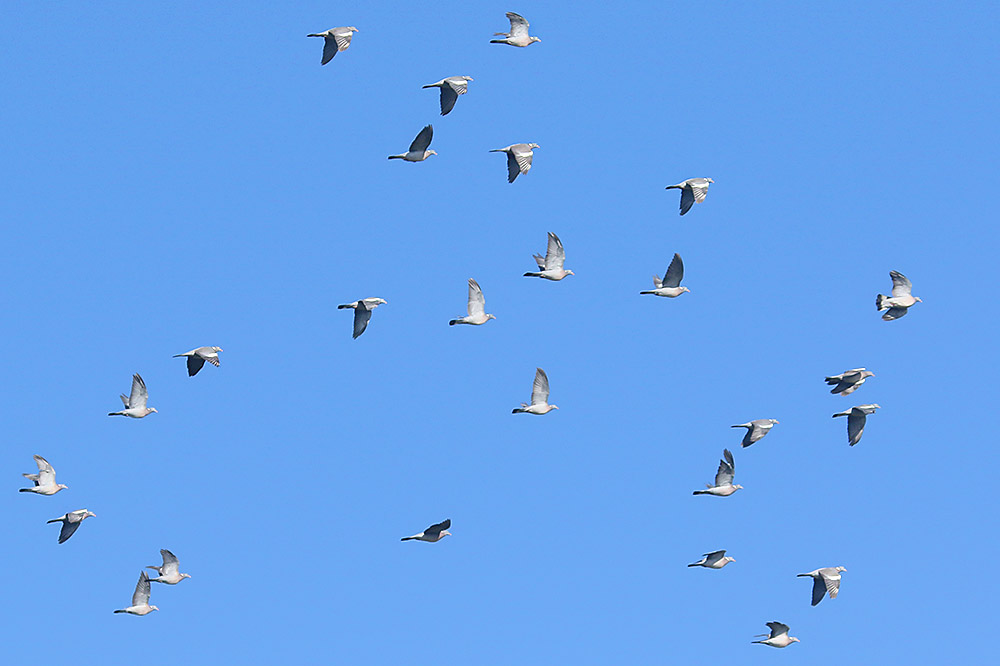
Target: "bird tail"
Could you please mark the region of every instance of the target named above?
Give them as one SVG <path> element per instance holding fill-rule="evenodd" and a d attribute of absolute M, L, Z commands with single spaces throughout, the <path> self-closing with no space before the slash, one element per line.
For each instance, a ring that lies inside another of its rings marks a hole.
<path fill-rule="evenodd" d="M 456 320 L 450 320 L 449 323 L 450 326 L 455 325 L 459 322 Z"/>
<path fill-rule="evenodd" d="M 538 272 L 527 272 L 522 276 L 529 277 L 540 277 L 542 273 Z"/>
<path fill-rule="evenodd" d="M 503 149 L 492 149 L 488 152 L 507 152 Z"/>
<path fill-rule="evenodd" d="M 503 44 L 507 42 L 506 41 L 502 39 L 497 39 L 493 40 L 490 40 L 490 43 L 499 43 Z"/>
<path fill-rule="evenodd" d="M 745 424 L 740 424 L 732 425 L 731 428 L 750 427 L 751 427 L 751 423 L 747 423 Z"/>
<path fill-rule="evenodd" d="M 512 414 L 520 413 L 524 413 L 526 410 L 522 408 L 515 408 L 512 410 Z M 26 489 L 22 489 L 26 491 L 28 490 Z"/>
<path fill-rule="evenodd" d="M 404 159 L 404 156 L 402 155 L 392 155 L 387 157 L 389 158 L 387 159 Z"/>
<path fill-rule="evenodd" d="M 437 86 L 430 84 L 431 85 L 426 85 L 422 86 L 422 89 L 432 88 Z"/>
<path fill-rule="evenodd" d="M 796 577 L 811 577 L 810 574 L 797 574 Z"/>
<path fill-rule="evenodd" d="M 416 537 L 410 536 L 409 537 L 405 537 L 401 538 L 401 541 L 414 540 L 416 539 Z"/>
<path fill-rule="evenodd" d="M 321 34 L 317 34 L 313 33 L 315 34 L 308 34 L 307 37 L 323 37 L 325 36 Z"/>
<path fill-rule="evenodd" d="M 112 412 L 107 414 L 109 415 L 107 416 L 120 415 L 124 415 L 124 412 Z"/>
<path fill-rule="evenodd" d="M 698 490 L 700 491 L 693 491 L 693 495 L 707 494 L 707 492 L 706 491 L 702 491 Z"/>
<path fill-rule="evenodd" d="M 125 613 L 128 611 L 122 610 L 115 610 L 112 612 L 116 614 L 119 613 Z"/>
<path fill-rule="evenodd" d="M 885 297 L 881 294 L 878 294 L 876 298 L 876 302 L 877 310 L 880 311 L 884 309 L 885 309 L 882 304 L 883 301 Z"/>
<path fill-rule="evenodd" d="M 655 295 L 655 292 L 653 291 L 639 291 L 640 295 L 644 294 L 648 294 Z"/>
<path fill-rule="evenodd" d="M 17 491 L 22 492 L 33 492 L 33 489 L 29 488 L 21 488 Z"/>
<path fill-rule="evenodd" d="M 673 185 L 669 186 L 666 186 L 665 189 L 681 189 L 683 188 L 679 185 Z"/>
<path fill-rule="evenodd" d="M 700 565 L 693 563 L 686 566 L 691 567 L 695 567 Z"/>
<path fill-rule="evenodd" d="M 46 524 L 58 522 L 61 522 L 61 519 L 51 519 L 53 520 L 46 521 Z"/>
<path fill-rule="evenodd" d="M 188 355 L 186 354 L 176 354 L 178 355 L 173 355 L 173 358 L 182 357 L 184 357 Z"/>
<path fill-rule="evenodd" d="M 849 412 L 840 412 L 842 413 L 837 413 L 831 416 L 834 418 L 844 416 L 849 416 Z"/>

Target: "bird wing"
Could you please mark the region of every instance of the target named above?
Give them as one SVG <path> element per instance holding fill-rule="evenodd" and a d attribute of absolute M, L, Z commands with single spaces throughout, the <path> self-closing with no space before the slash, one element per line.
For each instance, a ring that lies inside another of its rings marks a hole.
<path fill-rule="evenodd" d="M 562 243 L 556 234 L 548 231 L 548 241 L 544 267 L 545 270 L 562 270 L 565 259 L 565 252 Z"/>
<path fill-rule="evenodd" d="M 331 61 L 340 50 L 338 44 L 336 37 L 332 36 L 325 36 L 324 41 L 324 47 L 320 65 L 324 65 Z"/>
<path fill-rule="evenodd" d="M 891 307 L 882 317 L 883 320 L 888 321 L 894 320 L 902 317 L 906 315 L 908 311 L 908 308 L 902 307 Z"/>
<path fill-rule="evenodd" d="M 39 471 L 37 475 L 24 475 L 35 482 L 39 486 L 47 486 L 55 484 L 55 470 L 44 458 L 38 455 L 33 456 Z"/>
<path fill-rule="evenodd" d="M 822 580 L 825 585 L 825 591 L 828 592 L 831 599 L 835 599 L 839 591 L 839 587 L 841 580 L 840 572 L 834 568 L 827 568 L 820 571 Z M 815 601 L 816 593 L 815 588 L 813 595 Z"/>
<path fill-rule="evenodd" d="M 662 287 L 678 287 L 683 278 L 684 272 L 683 262 L 679 254 L 675 253 L 662 281 Z"/>
<path fill-rule="evenodd" d="M 547 404 L 550 391 L 549 386 L 549 382 L 546 372 L 540 368 L 536 368 L 536 374 L 534 379 L 531 400 L 531 405 L 543 404 Z"/>
<path fill-rule="evenodd" d="M 451 524 L 450 518 L 440 523 L 435 524 L 427 528 L 424 532 L 425 535 L 432 536 L 439 536 L 442 531 L 450 528 Z"/>
<path fill-rule="evenodd" d="M 527 144 L 517 144 L 511 147 L 511 151 L 517 163 L 520 173 L 527 174 L 532 165 L 533 151 Z"/>
<path fill-rule="evenodd" d="M 734 461 L 731 453 L 728 449 L 724 449 L 724 459 L 720 463 L 715 479 L 715 487 L 731 485 L 734 478 Z"/>
<path fill-rule="evenodd" d="M 141 573 L 132 597 L 132 606 L 143 606 L 147 605 L 150 597 L 150 582 L 148 576 L 144 570 Z"/>
<path fill-rule="evenodd" d="M 826 593 L 827 589 L 822 576 L 813 577 L 813 583 L 811 605 L 815 606 L 820 603 Z"/>
<path fill-rule="evenodd" d="M 774 638 L 783 634 L 787 634 L 789 630 L 789 626 L 779 622 L 767 622 L 766 624 L 769 628 L 771 632 L 769 638 Z"/>
<path fill-rule="evenodd" d="M 444 80 L 447 85 L 458 95 L 466 94 L 468 87 L 468 79 L 464 77 L 449 77 Z"/>
<path fill-rule="evenodd" d="M 654 274 L 653 279 L 654 286 L 657 290 L 658 289 L 662 288 L 663 284 L 663 282 L 660 277 Z"/>
<path fill-rule="evenodd" d="M 711 564 L 720 560 L 725 556 L 726 550 L 720 550 L 709 553 L 703 554 L 706 559 L 706 564 Z"/>
<path fill-rule="evenodd" d="M 197 374 L 205 364 L 205 359 L 197 355 L 187 356 L 187 369 L 190 377 Z"/>
<path fill-rule="evenodd" d="M 892 292 L 892 297 L 897 297 L 911 294 L 912 285 L 909 279 L 902 274 L 894 270 L 889 272 L 893 283 Z"/>
<path fill-rule="evenodd" d="M 432 140 L 433 136 L 433 129 L 432 125 L 427 125 L 420 131 L 409 147 L 409 152 L 422 152 L 426 151 Z"/>
<path fill-rule="evenodd" d="M 440 97 L 441 115 L 443 116 L 452 111 L 457 101 L 459 93 L 449 85 L 443 85 L 440 89 Z M 463 88 L 462 93 L 466 92 Z"/>
<path fill-rule="evenodd" d="M 67 519 L 63 521 L 59 536 L 58 543 L 61 544 L 68 540 L 77 530 L 82 522 L 82 521 L 69 522 L 67 514 Z"/>
<path fill-rule="evenodd" d="M 680 214 L 682 216 L 688 212 L 695 203 L 695 198 L 693 190 L 690 186 L 681 187 Z"/>
<path fill-rule="evenodd" d="M 861 439 L 866 422 L 866 416 L 865 412 L 858 409 L 852 409 L 848 416 L 848 428 L 849 442 L 851 446 L 857 444 Z"/>
<path fill-rule="evenodd" d="M 364 301 L 359 301 L 357 306 L 354 310 L 353 333 L 353 339 L 358 338 L 366 329 L 371 316 L 371 310 Z"/>
<path fill-rule="evenodd" d="M 485 314 L 485 300 L 481 289 L 477 282 L 473 279 L 468 279 L 469 286 L 467 310 L 469 316 L 472 316 Z"/>
<path fill-rule="evenodd" d="M 146 407 L 148 396 L 148 392 L 143 380 L 137 372 L 133 377 L 131 391 L 127 406 L 129 408 L 142 408 Z"/>
<path fill-rule="evenodd" d="M 512 38 L 527 36 L 529 31 L 529 25 L 528 21 L 518 14 L 513 12 L 507 12 L 506 15 L 510 22 L 511 29 L 509 36 Z"/>
<path fill-rule="evenodd" d="M 344 51 L 348 49 L 351 43 L 353 31 L 349 30 L 345 30 L 341 32 L 334 32 L 333 37 L 338 51 Z"/>
<path fill-rule="evenodd" d="M 696 203 L 702 203 L 706 197 L 709 184 L 706 179 L 699 178 L 688 182 L 693 196 Z"/>
<path fill-rule="evenodd" d="M 166 549 L 161 549 L 160 553 L 162 557 L 163 564 L 159 571 L 161 575 L 170 575 L 178 572 L 179 568 L 179 562 L 177 557 L 170 551 Z"/>
<path fill-rule="evenodd" d="M 518 162 L 512 151 L 507 151 L 508 181 L 509 183 L 513 183 L 514 181 L 521 172 Z"/>
<path fill-rule="evenodd" d="M 546 270 L 546 257 L 536 254 L 532 254 L 540 270 Z"/>

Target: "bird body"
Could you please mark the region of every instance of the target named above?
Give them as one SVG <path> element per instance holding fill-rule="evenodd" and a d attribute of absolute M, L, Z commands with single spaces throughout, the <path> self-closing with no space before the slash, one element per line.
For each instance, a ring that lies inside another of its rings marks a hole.
<path fill-rule="evenodd" d="M 824 595 L 828 593 L 830 598 L 834 599 L 837 597 L 841 580 L 841 572 L 847 572 L 846 568 L 841 566 L 821 568 L 810 572 L 796 575 L 799 577 L 809 577 L 813 578 L 813 585 L 811 606 L 815 606 L 823 599 Z"/>
<path fill-rule="evenodd" d="M 664 189 L 681 189 L 680 210 L 680 215 L 683 216 L 689 211 L 694 204 L 703 202 L 706 196 L 709 185 L 715 182 L 710 178 L 691 178 L 674 185 L 668 186 Z"/>
<path fill-rule="evenodd" d="M 422 86 L 423 89 L 434 88 L 440 88 L 440 99 L 441 115 L 444 116 L 451 112 L 455 105 L 459 95 L 465 95 L 468 90 L 468 83 L 474 80 L 468 76 L 451 76 L 434 83 Z"/>
<path fill-rule="evenodd" d="M 720 550 L 704 554 L 702 559 L 695 563 L 688 564 L 687 567 L 701 567 L 715 569 L 721 569 L 730 562 L 735 562 L 734 558 L 725 555 L 726 550 Z"/>
<path fill-rule="evenodd" d="M 174 585 L 186 578 L 191 578 L 189 574 L 179 572 L 179 562 L 176 556 L 170 551 L 166 549 L 161 549 L 162 565 L 158 566 L 152 565 L 145 567 L 154 570 L 158 572 L 158 577 L 150 579 L 151 582 L 157 582 Z"/>
<path fill-rule="evenodd" d="M 125 613 L 140 616 L 144 616 L 153 611 L 159 611 L 158 607 L 149 604 L 150 592 L 150 580 L 145 571 L 141 571 L 139 580 L 133 593 L 131 605 L 123 609 L 115 610 L 114 613 Z"/>
<path fill-rule="evenodd" d="M 320 37 L 324 38 L 324 48 L 320 65 L 324 65 L 334 58 L 337 53 L 349 49 L 354 32 L 358 32 L 357 28 L 352 26 L 332 28 L 323 32 L 310 34 L 306 37 Z"/>
<path fill-rule="evenodd" d="M 463 324 L 476 325 L 480 325 L 484 324 L 491 319 L 497 319 L 494 315 L 485 313 L 485 301 L 483 293 L 476 280 L 470 278 L 468 281 L 468 291 L 467 316 L 450 320 L 449 325 Z"/>
<path fill-rule="evenodd" d="M 506 12 L 506 16 L 510 22 L 510 33 L 497 32 L 493 36 L 503 37 L 503 39 L 494 39 L 489 42 L 491 43 L 505 44 L 518 47 L 526 47 L 535 42 L 541 42 L 539 38 L 529 35 L 529 22 L 519 15 L 513 12 Z"/>
<path fill-rule="evenodd" d="M 557 406 L 548 404 L 549 388 L 549 382 L 546 373 L 540 368 L 536 368 L 536 374 L 534 379 L 531 400 L 531 404 L 521 403 L 521 408 L 515 408 L 511 413 L 525 413 L 537 415 L 543 415 L 558 408 Z"/>
<path fill-rule="evenodd" d="M 788 636 L 789 626 L 779 622 L 769 622 L 765 624 L 770 628 L 770 633 L 765 640 L 755 641 L 751 642 L 755 644 L 763 644 L 777 648 L 784 648 L 794 642 L 799 642 L 799 638 Z"/>
<path fill-rule="evenodd" d="M 433 137 L 433 125 L 427 125 L 420 131 L 411 144 L 407 152 L 395 155 L 390 155 L 387 159 L 400 159 L 410 162 L 420 162 L 425 160 L 432 155 L 437 155 L 436 151 L 428 149 Z"/>
<path fill-rule="evenodd" d="M 508 182 L 513 183 L 519 174 L 527 174 L 531 169 L 533 157 L 533 149 L 541 147 L 535 143 L 518 143 L 499 149 L 490 150 L 489 152 L 503 152 L 507 154 L 508 176 Z"/>
<path fill-rule="evenodd" d="M 747 423 L 732 425 L 731 428 L 746 428 L 747 431 L 741 443 L 743 448 L 749 447 L 767 435 L 772 427 L 780 422 L 775 419 L 758 419 Z"/>
<path fill-rule="evenodd" d="M 217 353 L 224 351 L 220 347 L 208 346 L 203 346 L 181 354 L 174 355 L 173 358 L 183 357 L 187 357 L 187 368 L 189 376 L 194 376 L 199 372 L 206 362 L 210 363 L 216 367 L 220 367 L 220 361 Z"/>
<path fill-rule="evenodd" d="M 388 303 L 385 299 L 374 297 L 371 297 L 345 304 L 338 305 L 338 309 L 354 309 L 353 339 L 358 338 L 366 329 L 371 316 L 371 312 L 379 305 Z"/>
<path fill-rule="evenodd" d="M 662 280 L 656 275 L 652 276 L 655 289 L 640 292 L 640 294 L 649 294 L 662 297 L 675 298 L 685 292 L 689 292 L 689 288 L 679 285 L 684 276 L 684 267 L 683 262 L 679 254 L 675 253 L 671 262 Z"/>
<path fill-rule="evenodd" d="M 38 468 L 38 473 L 34 474 L 25 473 L 23 476 L 34 483 L 34 486 L 29 488 L 20 488 L 18 492 L 28 492 L 48 496 L 56 494 L 63 489 L 67 489 L 66 485 L 55 483 L 55 470 L 42 456 L 34 455 L 33 457 Z"/>
<path fill-rule="evenodd" d="M 562 243 L 556 234 L 548 231 L 548 241 L 546 255 L 543 257 L 537 254 L 533 255 L 540 271 L 523 273 L 525 277 L 537 277 L 552 281 L 559 281 L 570 275 L 574 275 L 573 271 L 564 269 L 565 253 Z"/>
<path fill-rule="evenodd" d="M 451 525 L 451 519 L 446 519 L 445 521 L 432 525 L 422 532 L 414 535 L 401 538 L 401 541 L 414 540 L 429 542 L 436 542 L 451 534 L 448 530 Z"/>
<path fill-rule="evenodd" d="M 125 407 L 123 411 L 107 413 L 109 416 L 120 415 L 138 419 L 143 418 L 149 414 L 157 412 L 155 408 L 147 407 L 148 396 L 148 392 L 142 377 L 138 374 L 134 374 L 130 396 L 126 397 L 123 393 L 120 397 Z"/>
<path fill-rule="evenodd" d="M 892 269 L 889 273 L 893 283 L 891 296 L 877 294 L 876 303 L 878 311 L 888 310 L 882 317 L 886 322 L 900 318 L 906 315 L 909 308 L 917 302 L 922 302 L 921 298 L 912 296 L 912 284 L 906 276 Z"/>
<path fill-rule="evenodd" d="M 58 518 L 47 521 L 47 524 L 52 523 L 61 522 L 62 526 L 58 540 L 59 545 L 63 543 L 71 537 L 79 527 L 84 520 L 89 517 L 96 517 L 95 514 L 86 509 L 69 512 Z"/>
<path fill-rule="evenodd" d="M 848 417 L 848 440 L 851 447 L 857 444 L 861 439 L 866 422 L 867 415 L 872 414 L 881 406 L 877 404 L 867 404 L 853 407 L 851 410 L 834 414 L 833 418 L 844 416 Z"/>
<path fill-rule="evenodd" d="M 742 490 L 742 485 L 733 485 L 734 473 L 734 460 L 732 454 L 728 449 L 724 449 L 723 458 L 720 463 L 715 479 L 715 485 L 707 484 L 705 490 L 692 491 L 694 495 L 706 494 L 716 496 L 725 497 L 731 495 L 741 488 Z"/>
<path fill-rule="evenodd" d="M 833 394 L 838 394 L 845 396 L 850 394 L 862 386 L 868 377 L 875 377 L 874 373 L 869 371 L 862 367 L 845 371 L 838 375 L 829 376 L 825 378 L 826 384 L 835 387 L 829 391 Z"/>

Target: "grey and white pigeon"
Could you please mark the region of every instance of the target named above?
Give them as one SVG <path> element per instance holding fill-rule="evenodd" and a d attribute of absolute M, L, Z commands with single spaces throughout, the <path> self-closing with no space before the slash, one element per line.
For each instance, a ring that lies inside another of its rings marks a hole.
<path fill-rule="evenodd" d="M 162 565 L 160 566 L 150 565 L 145 568 L 156 570 L 159 574 L 157 578 L 150 579 L 151 582 L 158 582 L 171 585 L 175 585 L 185 578 L 191 578 L 189 574 L 179 572 L 179 560 L 172 552 L 166 549 L 161 549 Z"/>
<path fill-rule="evenodd" d="M 114 613 L 125 613 L 140 616 L 146 615 L 153 611 L 159 611 L 158 607 L 148 604 L 151 590 L 150 581 L 145 571 L 141 571 L 139 579 L 132 597 L 131 605 L 124 609 L 115 610 Z"/>
<path fill-rule="evenodd" d="M 61 522 L 62 526 L 59 536 L 58 543 L 62 544 L 72 536 L 79 527 L 83 520 L 89 517 L 96 517 L 96 515 L 86 509 L 82 509 L 67 513 L 58 518 L 47 521 L 47 524 L 52 523 Z"/>
<path fill-rule="evenodd" d="M 39 472 L 35 474 L 24 473 L 23 476 L 34 483 L 34 486 L 29 488 L 20 488 L 18 492 L 28 492 L 43 495 L 54 495 L 63 489 L 67 489 L 66 485 L 55 483 L 56 474 L 54 469 L 48 461 L 38 454 L 33 456 Z"/>
<path fill-rule="evenodd" d="M 426 125 L 418 134 L 411 144 L 408 151 L 405 153 L 394 155 L 390 155 L 387 159 L 401 159 L 410 162 L 420 162 L 425 160 L 431 155 L 437 155 L 436 151 L 428 149 L 433 137 L 433 129 L 432 125 Z"/>
<path fill-rule="evenodd" d="M 432 525 L 422 532 L 414 535 L 401 538 L 401 541 L 414 540 L 418 540 L 428 542 L 436 542 L 447 536 L 452 535 L 448 530 L 451 525 L 451 520 L 447 519 L 442 522 Z"/>
<path fill-rule="evenodd" d="M 506 16 L 510 22 L 510 33 L 497 32 L 493 36 L 501 36 L 505 39 L 491 39 L 490 43 L 506 44 L 519 47 L 526 47 L 532 43 L 541 41 L 539 38 L 529 35 L 529 22 L 519 15 L 513 12 L 506 12 Z"/>
<path fill-rule="evenodd" d="M 513 183 L 519 174 L 527 174 L 531 168 L 533 156 L 533 149 L 541 147 L 535 143 L 517 143 L 501 149 L 493 149 L 488 152 L 503 152 L 507 154 L 508 177 L 508 183 Z"/>
<path fill-rule="evenodd" d="M 349 49 L 354 32 L 358 32 L 357 28 L 352 26 L 332 28 L 323 32 L 310 34 L 306 37 L 321 37 L 325 39 L 321 65 L 325 65 L 333 59 L 337 53 Z"/>
<path fill-rule="evenodd" d="M 217 353 L 224 351 L 219 347 L 215 347 L 203 346 L 184 353 L 172 356 L 175 358 L 182 357 L 187 357 L 187 368 L 189 376 L 193 376 L 197 374 L 204 365 L 206 361 L 216 367 L 220 367 L 220 361 Z"/>
<path fill-rule="evenodd" d="M 473 78 L 468 76 L 451 76 L 434 83 L 422 86 L 423 89 L 434 88 L 440 88 L 440 104 L 442 117 L 449 114 L 453 109 L 459 96 L 465 94 L 468 90 L 468 83 L 473 81 Z"/>
<path fill-rule="evenodd" d="M 142 378 L 139 374 L 134 374 L 133 377 L 130 395 L 127 397 L 123 394 L 119 395 L 125 407 L 123 411 L 107 413 L 109 416 L 120 415 L 139 419 L 143 418 L 149 414 L 157 412 L 156 408 L 147 407 L 148 393 L 146 386 Z"/>
<path fill-rule="evenodd" d="M 849 395 L 862 386 L 868 377 L 875 377 L 874 373 L 869 371 L 862 367 L 845 371 L 838 375 L 829 376 L 825 378 L 826 384 L 835 387 L 829 391 L 833 394 L 839 394 L 843 396 Z"/>
<path fill-rule="evenodd" d="M 867 404 L 853 407 L 851 410 L 839 413 L 833 415 L 834 418 L 844 416 L 848 416 L 848 440 L 851 447 L 859 442 L 862 436 L 866 423 L 866 419 L 867 415 L 872 414 L 881 406 L 877 404 Z"/>
<path fill-rule="evenodd" d="M 536 373 L 533 384 L 530 405 L 522 402 L 520 408 L 516 408 L 512 410 L 512 414 L 525 413 L 537 415 L 542 415 L 559 408 L 555 405 L 548 404 L 548 397 L 550 392 L 549 385 L 549 381 L 545 372 L 540 368 L 536 368 Z"/>
<path fill-rule="evenodd" d="M 468 291 L 467 316 L 450 320 L 449 325 L 463 324 L 476 325 L 481 325 L 492 319 L 497 319 L 494 315 L 485 313 L 485 299 L 481 289 L 476 280 L 470 278 L 468 281 Z"/>
<path fill-rule="evenodd" d="M 767 622 L 766 624 L 770 630 L 770 634 L 763 634 L 759 636 L 767 636 L 766 640 L 751 641 L 755 644 L 763 644 L 777 648 L 784 648 L 794 642 L 800 642 L 798 638 L 788 636 L 789 626 L 779 622 Z"/>
<path fill-rule="evenodd" d="M 725 497 L 733 494 L 738 490 L 744 488 L 740 485 L 733 485 L 734 473 L 734 460 L 730 451 L 725 448 L 715 479 L 715 485 L 706 484 L 706 490 L 701 490 L 693 491 L 694 495 L 706 494 Z"/>
<path fill-rule="evenodd" d="M 544 257 L 537 254 L 533 255 L 540 271 L 523 273 L 525 277 L 537 277 L 553 281 L 561 281 L 564 277 L 575 274 L 572 270 L 567 270 L 563 268 L 565 260 L 565 252 L 562 242 L 555 233 L 548 232 L 547 252 Z"/>
<path fill-rule="evenodd" d="M 888 310 L 882 317 L 886 322 L 900 318 L 907 314 L 909 308 L 917 302 L 922 302 L 921 298 L 912 296 L 912 285 L 909 279 L 899 272 L 893 270 L 889 272 L 893 283 L 891 296 L 877 295 L 876 302 L 878 311 Z"/>
<path fill-rule="evenodd" d="M 700 567 L 716 569 L 721 569 L 730 562 L 735 562 L 734 558 L 725 555 L 726 550 L 720 550 L 705 554 L 701 560 L 695 563 L 688 564 L 687 567 Z"/>
<path fill-rule="evenodd" d="M 664 189 L 681 189 L 680 210 L 680 215 L 683 216 L 689 211 L 694 204 L 703 202 L 706 196 L 709 185 L 715 182 L 710 178 L 691 178 L 674 185 L 668 186 Z"/>
<path fill-rule="evenodd" d="M 691 291 L 687 287 L 679 286 L 684 276 L 684 269 L 683 262 L 679 254 L 675 253 L 671 262 L 662 280 L 656 275 L 652 276 L 655 289 L 640 292 L 640 294 L 649 294 L 663 297 L 674 298 L 685 292 Z"/>
<path fill-rule="evenodd" d="M 812 600 L 810 605 L 815 606 L 823 599 L 824 595 L 828 593 L 830 598 L 834 599 L 837 597 L 841 580 L 841 572 L 847 572 L 846 568 L 841 566 L 821 568 L 810 572 L 796 575 L 799 577 L 809 577 L 813 578 Z"/>
<path fill-rule="evenodd" d="M 371 312 L 379 305 L 388 303 L 385 299 L 375 297 L 371 297 L 345 304 L 338 305 L 338 309 L 354 309 L 353 336 L 354 339 L 358 338 L 366 329 L 371 316 Z"/>
<path fill-rule="evenodd" d="M 741 442 L 743 448 L 748 447 L 766 436 L 774 425 L 779 424 L 779 421 L 775 419 L 758 419 L 747 423 L 732 425 L 731 428 L 746 428 L 747 431 Z"/>

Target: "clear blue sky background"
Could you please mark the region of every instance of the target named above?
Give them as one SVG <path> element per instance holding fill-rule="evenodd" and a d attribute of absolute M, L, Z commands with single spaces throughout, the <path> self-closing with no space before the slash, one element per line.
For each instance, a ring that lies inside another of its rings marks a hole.
<path fill-rule="evenodd" d="M 997 547 L 995 473 L 997 114 L 996 3 L 847 2 L 821 7 L 796 2 L 680 3 L 573 3 L 85 2 L 8 3 L 3 9 L 2 243 L 4 379 L 3 603 L 0 608 L 4 661 L 19 664 L 44 652 L 56 663 L 398 663 L 405 659 L 446 664 L 785 663 L 954 663 L 992 650 L 995 580 L 985 568 Z M 160 612 L 145 618 L 111 615 L 129 601 L 140 567 L 158 562 L 159 548 L 173 549 L 192 580 L 152 590 Z M 900 322 L 880 322 L 873 298 L 890 287 L 889 269 L 904 271 L 923 300 Z M 523 278 L 550 230 L 561 235 L 574 276 L 558 284 Z M 50 498 L 16 493 L 36 453 L 47 456 L 70 489 Z M 135 371 L 144 375 L 157 413 L 142 421 L 108 418 Z M 794 574 L 833 564 L 848 567 L 839 599 L 809 607 L 810 583 Z M 535 366 L 547 369 L 558 411 L 542 418 L 509 414 L 529 393 Z M 740 493 L 726 499 L 690 495 L 714 474 L 723 447 L 734 449 Z M 524 13 L 542 42 L 524 50 L 488 44 L 509 9 Z M 691 293 L 672 301 L 639 295 L 680 251 Z M 496 320 L 480 328 L 446 326 L 464 311 L 468 277 L 477 277 Z M 503 157 L 486 151 L 520 141 L 539 142 L 532 173 L 509 186 Z M 476 78 L 449 117 L 438 116 L 438 93 L 419 86 L 459 73 Z M 321 41 L 304 35 L 343 24 L 360 28 L 349 51 L 320 67 Z M 869 401 L 883 405 L 854 449 L 833 413 Z M 694 175 L 716 179 L 705 202 L 680 219 L 677 193 L 663 187 Z M 748 643 L 769 619 L 787 622 L 802 642 L 781 654 Z M 432 121 L 438 155 L 419 165 L 386 161 Z M 368 296 L 387 298 L 360 340 L 336 304 Z M 861 365 L 878 375 L 847 398 L 829 395 L 822 376 Z M 222 365 L 189 378 L 177 353 L 202 345 L 222 346 Z M 767 416 L 782 421 L 765 440 L 745 451 L 730 424 Z M 97 513 L 63 546 L 46 520 L 83 506 Z M 455 535 L 436 545 L 398 540 L 448 516 Z M 703 553 L 723 547 L 738 561 L 721 571 L 685 568 Z"/>

